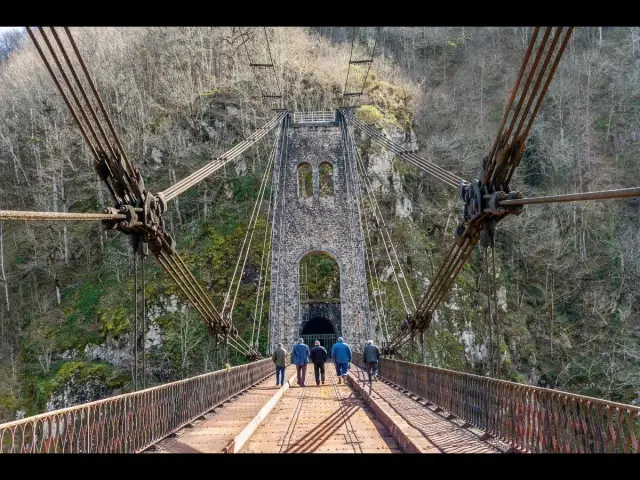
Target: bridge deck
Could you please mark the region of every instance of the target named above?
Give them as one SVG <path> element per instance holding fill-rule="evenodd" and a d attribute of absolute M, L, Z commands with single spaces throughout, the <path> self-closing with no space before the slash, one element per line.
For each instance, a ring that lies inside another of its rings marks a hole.
<path fill-rule="evenodd" d="M 316 386 L 312 365 L 308 365 L 306 379 L 307 387 L 301 388 L 292 381 L 290 388 L 281 391 L 276 387 L 273 375 L 170 437 L 156 444 L 151 451 L 159 453 L 220 453 L 226 450 L 244 453 L 399 453 L 403 451 L 417 451 L 425 453 L 499 453 L 508 451 L 508 446 L 494 439 L 483 440 L 482 432 L 464 426 L 457 419 L 451 419 L 411 397 L 401 390 L 385 382 L 377 381 L 370 384 L 365 379 L 365 372 L 352 364 L 349 384 L 338 384 L 333 364 L 326 363 L 326 385 Z M 291 366 L 286 369 L 286 378 L 293 380 L 296 367 Z"/>
<path fill-rule="evenodd" d="M 326 385 L 316 386 L 312 365 L 307 366 L 306 387 L 302 388 L 294 384 L 284 396 L 245 445 L 239 453 L 401 453 L 400 448 L 381 422 L 377 420 L 361 398 L 357 397 L 348 385 L 336 383 L 336 373 L 332 364 L 326 363 Z"/>
<path fill-rule="evenodd" d="M 506 453 L 511 447 L 500 441 L 492 438 L 483 439 L 484 431 L 462 426 L 466 423 L 456 419 L 446 419 L 446 412 L 439 413 L 435 411 L 435 406 L 429 407 L 423 402 L 418 401 L 391 384 L 379 380 L 369 383 L 365 371 L 354 366 L 352 378 L 364 389 L 366 395 L 381 403 L 388 415 L 401 418 L 410 436 L 415 436 L 415 439 L 426 452 L 434 448 L 443 453 Z"/>
<path fill-rule="evenodd" d="M 278 390 L 275 384 L 275 368 L 274 375 L 270 376 L 254 387 L 240 394 L 239 396 L 205 415 L 203 419 L 193 422 L 192 428 L 183 428 L 174 435 L 157 443 L 148 453 L 221 453 L 244 429 Z M 289 379 L 295 372 L 295 366 L 289 366 L 285 372 L 285 379 Z"/>

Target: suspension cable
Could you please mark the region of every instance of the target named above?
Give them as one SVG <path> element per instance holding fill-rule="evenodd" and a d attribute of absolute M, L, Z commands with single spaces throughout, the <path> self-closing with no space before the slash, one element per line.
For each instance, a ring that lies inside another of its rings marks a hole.
<path fill-rule="evenodd" d="M 537 204 L 556 203 L 595 200 L 631 198 L 640 196 L 640 187 L 633 187 L 635 188 L 618 189 L 601 191 L 553 195 L 543 197 L 527 198 L 508 200 L 503 200 L 499 202 L 499 206 L 516 205 Z"/>
<path fill-rule="evenodd" d="M 138 370 L 138 302 L 138 253 L 134 247 L 133 251 L 134 269 L 134 319 L 132 340 L 133 346 L 133 375 L 134 391 L 137 391 L 138 387 L 138 380 L 137 376 Z"/>
<path fill-rule="evenodd" d="M 266 41 L 266 44 L 270 60 L 273 67 L 274 76 L 276 84 L 277 91 L 281 98 L 281 106 L 283 100 L 282 91 L 275 68 L 275 62 L 274 62 L 267 33 L 266 27 L 263 27 L 264 32 Z"/>
<path fill-rule="evenodd" d="M 536 42 L 539 28 L 537 26 L 530 41 L 529 46 L 522 63 L 520 73 L 505 112 L 499 129 L 489 155 L 485 160 L 483 167 L 482 183 L 488 185 L 491 190 L 508 189 L 508 184 L 524 153 L 526 139 L 552 78 L 572 32 L 573 26 L 567 29 L 560 47 L 557 52 L 553 65 L 549 70 L 549 63 L 556 50 L 563 27 L 557 27 L 553 38 L 546 52 L 542 65 L 537 69 L 544 52 L 553 27 L 547 27 L 541 41 L 534 59 L 529 69 L 522 89 L 519 88 L 522 75 L 529 65 L 532 50 Z M 504 135 L 502 130 L 510 114 L 512 119 Z M 513 109 L 513 100 L 519 95 L 517 106 Z M 546 80 L 541 91 L 539 86 L 546 74 Z M 522 128 L 528 116 L 527 126 L 523 132 Z M 529 97 L 524 108 L 520 108 L 527 97 Z M 537 95 L 533 112 L 530 111 Z M 534 75 L 537 79 L 532 86 Z"/>
<path fill-rule="evenodd" d="M 143 249 L 141 259 L 141 270 L 142 292 L 142 329 L 143 333 L 142 344 L 142 388 L 145 389 L 146 387 L 146 320 L 146 294 L 145 271 L 145 263 L 146 253 Z"/>
<path fill-rule="evenodd" d="M 254 333 L 256 320 L 258 317 L 258 311 L 260 299 L 261 286 L 264 299 L 264 291 L 266 283 L 266 272 L 263 271 L 269 267 L 264 265 L 265 253 L 268 261 L 269 253 L 266 249 L 267 239 L 269 231 L 273 199 L 273 185 L 271 185 L 268 203 L 268 208 L 265 226 L 265 232 L 263 242 L 258 287 L 256 291 L 256 301 L 254 311 L 254 317 L 251 340 L 250 344 L 255 346 L 259 344 L 259 332 L 260 328 L 258 326 L 258 334 L 254 344 Z M 274 151 L 273 155 L 275 155 L 275 150 L 277 147 L 277 141 L 274 145 Z M 275 169 L 275 163 L 274 161 L 273 169 Z M 263 313 L 260 309 L 260 315 Z M 261 323 L 261 317 L 259 321 Z"/>
<path fill-rule="evenodd" d="M 359 119 L 350 112 L 344 109 L 340 109 L 343 114 L 349 121 L 362 130 L 373 139 L 387 149 L 400 156 L 413 165 L 428 173 L 438 180 L 452 187 L 457 188 L 460 183 L 465 180 L 451 173 L 434 163 L 427 160 L 412 152 L 408 152 L 379 132 Z"/>
<path fill-rule="evenodd" d="M 284 217 L 286 202 L 286 194 L 285 187 L 286 173 L 284 170 L 288 152 L 288 137 L 287 133 L 289 124 L 289 118 L 287 115 L 283 128 L 282 145 L 280 149 L 280 165 L 278 177 L 278 183 L 276 195 L 276 206 L 279 198 L 281 207 L 279 217 L 280 220 L 277 232 L 282 232 L 284 224 Z M 274 293 L 270 296 L 276 304 L 276 309 L 272 309 L 270 304 L 270 316 L 271 328 L 273 328 L 273 320 L 280 317 L 286 321 L 284 315 L 284 307 L 283 302 L 279 301 L 278 297 L 281 290 L 282 281 L 282 275 L 278 274 Z M 280 272 L 282 238 L 279 234 L 277 242 L 277 259 L 276 272 Z M 277 323 L 278 330 L 277 338 L 282 340 L 282 328 L 286 328 L 285 321 Z M 272 230 L 272 241 L 277 231 Z"/>
<path fill-rule="evenodd" d="M 358 164 L 360 167 L 361 176 L 369 197 L 371 204 L 377 219 L 382 223 L 382 237 L 384 241 L 384 233 L 386 232 L 389 242 L 403 279 L 410 299 L 414 309 L 414 311 L 417 307 L 409 286 L 396 250 L 390 235 L 389 230 L 384 220 L 382 213 L 367 176 L 363 161 L 356 147 L 352 132 L 348 131 L 349 138 L 351 143 L 351 148 L 355 150 Z M 403 301 L 407 313 L 411 313 L 407 307 L 403 296 Z M 394 268 L 394 276 L 395 274 L 395 266 Z"/>
<path fill-rule="evenodd" d="M 239 254 L 229 287 L 227 294 L 226 294 L 223 306 L 223 314 L 229 310 L 230 315 L 232 314 L 239 288 L 241 277 L 248 257 L 257 219 L 259 210 L 262 204 L 266 187 L 268 175 L 273 162 L 273 155 L 275 155 L 275 147 L 278 141 L 279 135 L 276 135 L 272 155 L 270 156 L 264 173 L 261 182 L 256 200 L 254 204 L 245 235 Z M 231 293 L 243 255 L 245 253 L 242 270 L 240 270 L 240 276 L 230 309 L 228 307 Z M 249 245 L 246 244 L 249 238 Z M 246 253 L 245 246 L 247 246 Z"/>
<path fill-rule="evenodd" d="M 408 306 L 406 301 L 399 281 L 396 272 L 395 266 L 393 261 L 385 238 L 384 231 L 380 226 L 382 222 L 379 220 L 377 211 L 374 205 L 375 196 L 373 199 L 368 187 L 366 180 L 364 180 L 369 201 L 370 206 L 375 219 L 381 233 L 380 237 L 383 241 L 384 246 L 393 272 L 394 279 L 398 288 L 402 302 L 404 306 L 406 313 L 410 313 Z"/>
<path fill-rule="evenodd" d="M 42 38 L 64 82 L 60 81 L 34 33 L 27 27 L 28 32 L 47 69 L 77 124 L 95 159 L 95 166 L 117 204 L 134 204 L 142 201 L 144 189 L 143 182 L 136 170 L 132 168 L 123 151 L 118 153 L 114 145 L 108 137 L 83 85 L 59 36 L 53 27 L 49 27 L 70 74 L 66 72 L 43 27 L 38 27 Z M 65 30 L 76 54 L 78 63 L 81 65 L 93 92 L 97 95 L 96 102 L 100 105 L 107 124 L 112 125 L 82 58 L 68 29 Z M 115 137 L 115 145 L 121 145 L 116 133 Z M 80 96 L 84 99 L 84 104 L 80 99 L 76 91 L 80 92 Z M 63 82 L 66 86 L 70 95 L 64 89 Z M 114 171 L 119 174 L 114 177 Z"/>
<path fill-rule="evenodd" d="M 279 112 L 263 127 L 259 129 L 251 135 L 245 140 L 234 147 L 187 177 L 177 182 L 159 194 L 167 201 L 171 200 L 193 186 L 199 183 L 247 150 L 252 145 L 261 139 L 283 120 L 287 112 Z"/>
<path fill-rule="evenodd" d="M 368 63 L 368 66 L 367 71 L 364 78 L 363 83 L 360 94 L 362 95 L 364 91 L 370 70 L 373 62 L 373 58 L 375 57 L 375 51 L 378 39 L 379 34 L 382 27 L 377 27 L 376 35 L 374 39 L 374 43 L 372 51 L 372 61 Z"/>
<path fill-rule="evenodd" d="M 490 369 L 490 375 L 493 376 L 494 374 L 494 366 L 495 362 L 494 358 L 493 339 L 492 324 L 493 326 L 493 319 L 491 303 L 491 282 L 488 281 L 489 276 L 488 259 L 487 261 L 488 253 L 488 249 L 483 247 L 484 269 L 486 286 L 487 306 L 488 317 L 489 339 L 489 347 Z"/>
<path fill-rule="evenodd" d="M 345 98 L 344 97 L 347 92 L 347 86 L 350 70 L 350 66 L 352 61 L 353 49 L 355 40 L 355 36 L 356 28 L 358 28 L 354 26 L 353 29 L 351 46 L 350 51 L 350 55 L 349 59 L 347 75 L 345 80 L 345 84 L 343 92 L 343 99 Z"/>
<path fill-rule="evenodd" d="M 362 217 L 364 220 L 366 232 L 365 243 L 365 252 L 367 255 L 367 259 L 372 286 L 378 293 L 378 295 L 373 295 L 377 314 L 383 336 L 383 340 L 388 343 L 389 339 L 389 336 L 384 306 L 380 296 L 382 291 L 380 285 L 373 249 L 373 243 L 371 239 L 369 224 L 366 214 L 363 207 Z"/>
<path fill-rule="evenodd" d="M 353 151 L 355 145 L 350 145 L 347 136 L 348 124 L 341 118 L 341 131 L 345 148 L 345 172 L 347 196 L 349 204 L 354 203 L 356 208 L 349 208 L 349 225 L 351 232 L 351 240 L 357 252 L 356 244 L 362 240 L 361 246 L 364 251 L 364 235 L 362 230 L 360 200 L 360 186 L 357 171 L 356 162 Z M 360 284 L 364 291 L 359 295 L 362 303 L 362 308 L 365 325 L 364 326 L 367 338 L 372 338 L 371 319 L 369 314 L 368 293 L 366 275 L 366 261 L 363 254 L 359 259 L 358 265 L 361 276 L 364 280 L 364 285 Z M 360 327 L 358 331 L 362 331 Z"/>
<path fill-rule="evenodd" d="M 84 213 L 66 212 L 55 212 L 25 211 L 0 210 L 0 220 L 42 221 L 92 221 L 115 220 L 124 220 L 128 217 L 123 214 Z"/>
<path fill-rule="evenodd" d="M 262 287 L 261 299 L 260 304 L 260 308 L 258 316 L 258 325 L 256 337 L 255 347 L 257 348 L 259 344 L 259 340 L 263 315 L 263 311 L 265 300 L 266 282 L 270 273 L 270 263 L 272 256 L 271 247 L 271 243 L 270 245 L 267 260 L 266 268 L 265 277 Z M 269 335 L 270 328 L 268 326 L 267 331 L 267 335 Z M 269 341 L 267 339 L 267 346 L 269 345 Z"/>
<path fill-rule="evenodd" d="M 535 27 L 529 45 L 522 62 L 521 67 L 509 100 L 503 113 L 503 117 L 496 136 L 488 158 L 492 159 L 494 156 L 500 140 L 505 125 L 520 85 L 521 80 L 535 43 L 540 27 Z"/>
<path fill-rule="evenodd" d="M 264 193 L 266 189 L 266 181 L 263 180 L 264 182 L 259 194 L 259 198 L 257 208 L 254 216 L 250 220 L 247 232 L 248 234 L 250 230 L 249 240 L 245 250 L 245 254 L 242 263 L 242 267 L 239 271 L 238 280 L 232 302 L 229 308 L 230 319 L 233 313 L 242 277 L 250 251 L 260 208 L 261 208 L 264 197 Z M 269 161 L 264 177 L 265 180 L 272 165 L 272 161 Z"/>
<path fill-rule="evenodd" d="M 59 54 L 55 49 L 43 27 L 37 27 L 63 82 L 59 79 L 33 31 L 27 26 L 28 32 L 37 50 L 94 156 L 98 172 L 119 206 L 126 205 L 134 209 L 146 200 L 148 196 L 139 172 L 129 161 L 93 81 L 69 29 L 65 27 L 65 31 L 92 93 L 93 101 L 97 104 L 104 119 L 100 118 L 92 103 L 92 98 L 85 88 L 68 52 L 54 27 L 50 27 Z M 161 235 L 156 238 L 161 242 L 152 249 L 161 265 L 172 278 L 180 289 L 199 311 L 212 334 L 219 334 L 221 330 L 232 333 L 231 347 L 244 354 L 256 354 L 228 323 L 224 321 L 175 250 L 167 237 Z M 52 212 L 9 212 L 5 212 L 7 218 L 30 219 L 81 220 L 130 220 L 129 215 L 113 214 L 75 214 Z M 264 136 L 273 126 L 269 125 L 264 129 L 229 151 L 226 158 L 218 159 L 196 173 L 197 179 L 193 176 L 186 179 L 194 182 L 186 186 L 180 182 L 177 188 L 187 188 L 200 181 Z M 135 360 L 135 386 L 137 389 L 137 358 Z M 65 71 L 63 62 L 69 72 Z M 277 116 L 273 119 L 278 122 Z"/>
<path fill-rule="evenodd" d="M 497 274 L 495 262 L 495 243 L 493 237 L 491 240 L 491 252 L 493 268 L 492 282 L 492 286 L 494 307 L 493 311 L 494 313 L 494 319 L 496 328 L 497 358 L 497 373 L 499 374 L 501 370 L 501 360 L 502 356 L 500 352 L 501 352 L 501 332 L 499 324 L 499 317 L 497 299 L 497 288 L 496 284 Z"/>
<path fill-rule="evenodd" d="M 78 59 L 79 63 L 92 90 L 99 107 L 105 119 L 111 133 L 116 142 L 126 166 L 127 166 L 131 173 L 135 173 L 133 167 L 127 156 L 126 152 L 111 120 L 110 116 L 108 115 L 103 101 L 97 90 L 94 80 L 90 75 L 87 68 L 68 27 L 64 27 L 73 49 Z"/>

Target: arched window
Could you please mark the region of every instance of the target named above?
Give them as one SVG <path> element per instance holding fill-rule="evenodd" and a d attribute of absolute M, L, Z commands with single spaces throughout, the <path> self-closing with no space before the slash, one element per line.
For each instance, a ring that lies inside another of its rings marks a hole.
<path fill-rule="evenodd" d="M 319 167 L 319 196 L 321 197 L 334 196 L 333 164 L 326 162 L 322 162 Z"/>
<path fill-rule="evenodd" d="M 313 197 L 313 171 L 311 165 L 307 163 L 301 163 L 298 167 L 297 171 L 298 185 L 298 196 L 301 198 Z"/>

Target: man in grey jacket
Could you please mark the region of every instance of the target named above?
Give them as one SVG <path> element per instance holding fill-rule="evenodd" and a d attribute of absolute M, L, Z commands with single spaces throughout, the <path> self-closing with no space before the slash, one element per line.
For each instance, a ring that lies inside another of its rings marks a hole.
<path fill-rule="evenodd" d="M 281 386 L 284 384 L 284 380 L 286 365 L 286 357 L 287 353 L 285 349 L 283 348 L 281 343 L 278 343 L 272 357 L 273 362 L 275 363 L 276 369 L 276 386 Z"/>
<path fill-rule="evenodd" d="M 377 380 L 377 375 L 378 363 L 380 355 L 379 348 L 375 345 L 374 345 L 372 340 L 368 340 L 363 352 L 363 361 L 367 370 L 369 377 L 369 383 L 372 379 Z"/>

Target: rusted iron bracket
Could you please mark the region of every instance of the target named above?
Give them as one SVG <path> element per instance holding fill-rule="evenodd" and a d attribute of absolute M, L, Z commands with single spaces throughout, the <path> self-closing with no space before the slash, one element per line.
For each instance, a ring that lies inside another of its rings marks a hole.
<path fill-rule="evenodd" d="M 161 194 L 155 195 L 146 190 L 143 178 L 138 168 L 132 165 L 133 174 L 129 173 L 125 167 L 122 157 L 116 152 L 114 156 L 108 157 L 103 154 L 95 164 L 95 168 L 99 176 L 107 186 L 116 204 L 116 207 L 108 207 L 103 210 L 104 213 L 126 215 L 125 220 L 104 220 L 103 224 L 107 230 L 116 229 L 132 237 L 134 248 L 138 251 L 138 246 L 148 244 L 154 253 L 159 252 L 168 245 L 169 249 L 173 249 L 174 241 L 166 231 L 163 215 L 167 208 L 167 203 Z M 140 253 L 146 253 L 146 247 Z"/>
<path fill-rule="evenodd" d="M 523 198 L 520 192 L 492 191 L 490 187 L 479 180 L 475 179 L 470 182 L 461 182 L 458 186 L 458 193 L 460 198 L 464 203 L 461 214 L 461 218 L 455 233 L 455 241 L 460 247 L 468 236 L 477 235 L 479 230 L 482 245 L 486 246 L 493 240 L 496 224 L 510 214 L 519 215 L 522 211 L 522 205 L 508 206 L 500 205 L 500 201 Z"/>
<path fill-rule="evenodd" d="M 155 253 L 160 251 L 168 245 L 170 249 L 173 249 L 174 243 L 173 238 L 167 233 L 163 215 L 166 210 L 166 203 L 161 194 L 154 195 L 144 189 L 142 202 L 135 202 L 140 205 L 123 204 L 117 208 L 108 207 L 103 210 L 104 213 L 116 214 L 117 213 L 126 215 L 126 219 L 118 221 L 105 220 L 103 223 L 108 230 L 116 229 L 128 235 L 132 235 L 134 244 L 141 242 L 148 244 L 150 249 Z"/>

